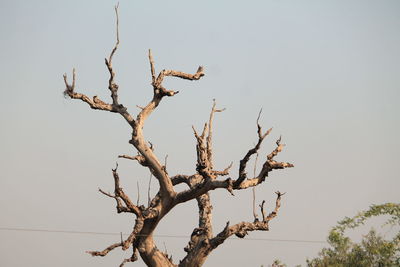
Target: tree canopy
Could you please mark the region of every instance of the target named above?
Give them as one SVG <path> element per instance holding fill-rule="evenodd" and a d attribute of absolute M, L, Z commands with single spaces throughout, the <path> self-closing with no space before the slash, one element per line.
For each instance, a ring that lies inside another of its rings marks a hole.
<path fill-rule="evenodd" d="M 379 267 L 388 266 L 400 266 L 400 231 L 391 239 L 386 239 L 374 229 L 371 229 L 362 239 L 360 243 L 355 242 L 345 235 L 345 230 L 357 228 L 362 225 L 370 218 L 385 215 L 390 217 L 383 225 L 400 226 L 400 204 L 392 203 L 378 205 L 373 205 L 367 210 L 359 213 L 353 217 L 345 217 L 343 220 L 339 221 L 337 226 L 333 227 L 329 234 L 328 238 L 329 248 L 323 248 L 318 257 L 307 261 L 308 267 L 323 267 L 327 266 L 338 267 L 357 266 L 361 267 L 366 266 L 375 266 Z"/>

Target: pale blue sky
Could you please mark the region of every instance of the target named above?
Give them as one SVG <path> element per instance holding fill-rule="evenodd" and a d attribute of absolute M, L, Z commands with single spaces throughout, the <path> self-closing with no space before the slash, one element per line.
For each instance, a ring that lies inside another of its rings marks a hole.
<path fill-rule="evenodd" d="M 195 144 L 190 125 L 200 127 L 207 118 L 213 97 L 226 111 L 215 117 L 215 163 L 221 169 L 234 160 L 232 178 L 237 172 L 238 162 L 256 140 L 255 122 L 259 109 L 263 108 L 261 122 L 265 129 L 274 126 L 271 137 L 263 144 L 263 155 L 270 151 L 280 133 L 287 146 L 278 159 L 295 163 L 296 168 L 272 173 L 266 183 L 257 188 L 257 201 L 267 200 L 268 207 L 272 208 L 275 190 L 286 192 L 280 214 L 270 225 L 270 232 L 251 233 L 249 238 L 324 240 L 331 226 L 344 216 L 350 216 L 372 204 L 399 201 L 399 195 L 400 105 L 400 1 L 130 1 L 122 0 L 120 4 L 120 29 L 121 45 L 114 59 L 121 102 L 133 113 L 137 112 L 135 105 L 144 105 L 152 95 L 146 49 L 152 48 L 157 70 L 165 68 L 193 72 L 201 65 L 205 66 L 206 77 L 196 82 L 169 79 L 165 84 L 181 93 L 172 98 L 165 99 L 144 127 L 147 138 L 155 144 L 157 155 L 163 159 L 167 153 L 169 173 L 192 173 L 195 168 Z M 130 131 L 125 122 L 114 114 L 90 110 L 85 104 L 63 98 L 62 74 L 77 68 L 77 91 L 108 99 L 107 81 L 108 75 L 103 61 L 115 42 L 114 1 L 42 1 L 0 1 L 0 65 L 1 81 L 0 184 L 0 227 L 13 227 L 106 232 L 129 232 L 133 217 L 116 214 L 114 202 L 97 193 L 97 187 L 112 191 L 112 170 L 118 154 L 134 153 L 128 142 Z M 102 249 L 120 237 L 0 231 L 0 266 L 117 266 L 124 255 L 117 251 L 104 258 L 91 258 L 84 250 Z M 323 244 L 229 240 L 211 255 L 205 266 L 265 266 L 278 257 L 291 266 L 303 263 L 307 257 L 315 256 Z M 232 197 L 224 191 L 213 192 L 215 231 L 222 229 L 228 219 L 232 223 L 252 219 L 251 189 Z M 160 225 L 158 234 L 189 235 L 197 221 L 196 202 L 179 206 Z M 136 182 L 140 183 L 142 203 L 144 202 L 149 175 L 133 162 L 119 160 L 122 185 L 136 199 Z M 160 249 L 166 247 L 176 261 L 183 256 L 187 239 L 157 238 Z"/>

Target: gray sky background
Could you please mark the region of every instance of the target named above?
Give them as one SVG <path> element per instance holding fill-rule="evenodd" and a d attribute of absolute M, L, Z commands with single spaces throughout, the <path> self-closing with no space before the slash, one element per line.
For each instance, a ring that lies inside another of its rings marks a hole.
<path fill-rule="evenodd" d="M 152 49 L 158 72 L 164 68 L 194 72 L 199 64 L 205 66 L 206 77 L 196 82 L 173 79 L 166 81 L 168 88 L 180 90 L 180 94 L 164 100 L 145 126 L 146 138 L 155 144 L 157 155 L 163 159 L 167 153 L 169 174 L 181 173 L 192 174 L 195 168 L 195 142 L 190 125 L 200 128 L 207 119 L 213 98 L 227 111 L 216 115 L 214 137 L 216 166 L 222 169 L 233 161 L 232 177 L 236 176 L 239 161 L 257 139 L 255 122 L 259 109 L 263 108 L 261 122 L 264 128 L 275 127 L 263 146 L 262 157 L 274 149 L 274 142 L 281 134 L 287 149 L 278 156 L 280 160 L 293 162 L 296 168 L 272 172 L 266 183 L 257 188 L 257 203 L 266 198 L 268 208 L 273 208 L 276 189 L 286 193 L 279 216 L 270 223 L 270 232 L 250 233 L 249 238 L 325 240 L 329 229 L 343 216 L 351 216 L 373 204 L 399 201 L 398 155 L 400 148 L 400 74 L 400 1 L 131 1 L 121 0 L 120 5 L 120 31 L 121 45 L 114 60 L 121 102 L 137 115 L 136 105 L 145 105 L 152 95 L 147 50 Z M 117 115 L 91 110 L 84 103 L 64 99 L 62 74 L 77 68 L 77 91 L 109 100 L 107 85 L 108 74 L 104 62 L 115 42 L 114 1 L 42 1 L 0 1 L 0 71 L 1 75 L 0 152 L 0 227 L 11 227 L 102 232 L 129 232 L 134 218 L 116 214 L 114 202 L 97 193 L 97 188 L 112 190 L 113 182 L 111 171 L 119 154 L 135 153 L 128 143 L 130 132 L 128 125 Z M 117 266 L 126 255 L 118 250 L 103 258 L 93 258 L 83 251 L 101 249 L 119 240 L 119 236 L 107 236 L 5 231 L 0 232 L 0 266 Z M 210 256 L 205 266 L 264 266 L 279 258 L 291 266 L 304 263 L 306 258 L 315 256 L 324 244 L 243 240 L 228 240 Z M 219 232 L 228 220 L 232 223 L 252 219 L 251 189 L 232 197 L 225 191 L 212 192 L 214 207 L 214 231 Z M 156 235 L 190 235 L 197 222 L 196 202 L 191 202 L 178 207 L 159 225 Z M 134 162 L 118 160 L 122 185 L 136 199 L 139 180 L 141 202 L 145 203 L 149 174 Z M 188 239 L 174 238 L 156 238 L 160 249 L 166 248 L 176 261 L 182 258 Z"/>

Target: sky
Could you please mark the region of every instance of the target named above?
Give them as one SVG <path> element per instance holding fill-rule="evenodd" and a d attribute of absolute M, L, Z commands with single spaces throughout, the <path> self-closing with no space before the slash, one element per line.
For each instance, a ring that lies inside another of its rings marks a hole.
<path fill-rule="evenodd" d="M 152 48 L 156 70 L 173 69 L 193 73 L 199 65 L 204 66 L 206 75 L 198 82 L 168 78 L 165 87 L 181 91 L 178 95 L 164 100 L 147 121 L 144 130 L 146 138 L 154 144 L 157 156 L 162 160 L 168 155 L 168 173 L 192 174 L 195 170 L 195 141 L 191 127 L 201 128 L 207 119 L 213 98 L 225 112 L 216 114 L 214 133 L 215 166 L 221 170 L 233 161 L 231 177 L 236 178 L 239 161 L 257 140 L 256 117 L 262 107 L 261 125 L 266 129 L 273 127 L 260 152 L 259 163 L 274 147 L 275 140 L 281 135 L 286 147 L 277 159 L 293 163 L 296 168 L 274 171 L 256 191 L 257 203 L 265 199 L 269 210 L 274 208 L 275 191 L 286 192 L 278 217 L 270 221 L 270 232 L 253 232 L 243 240 L 229 239 L 211 254 L 204 266 L 267 266 L 277 257 L 290 266 L 305 263 L 306 258 L 315 257 L 325 243 L 270 241 L 279 240 L 325 241 L 331 227 L 345 216 L 351 216 L 373 204 L 399 202 L 400 94 L 400 1 L 341 0 L 335 1 L 254 1 L 134 1 L 120 0 L 120 46 L 113 60 L 121 101 L 133 115 L 152 97 L 151 79 L 147 51 Z M 80 1 L 1 1 L 0 5 L 0 88 L 1 92 L 0 133 L 0 228 L 16 228 L 111 233 L 129 233 L 135 217 L 116 213 L 115 203 L 97 192 L 99 187 L 108 192 L 113 190 L 112 169 L 118 161 L 122 187 L 136 200 L 139 185 L 139 203 L 147 203 L 149 173 L 134 162 L 117 159 L 118 154 L 136 154 L 129 142 L 131 132 L 126 122 L 115 114 L 90 110 L 86 104 L 64 98 L 62 75 L 77 68 L 77 92 L 109 100 L 108 75 L 104 62 L 115 42 L 115 1 Z M 103 258 L 92 258 L 85 250 L 100 250 L 119 240 L 119 235 L 77 234 L 0 230 L 0 266 L 117 266 L 128 254 L 118 250 Z M 197 207 L 194 201 L 176 207 L 160 224 L 155 234 L 158 247 L 169 252 L 177 263 L 183 257 L 188 238 L 197 222 Z M 227 222 L 252 221 L 252 190 L 237 192 L 233 198 L 225 189 L 211 192 L 214 209 L 214 232 L 219 232 Z M 157 191 L 157 183 L 152 179 L 151 194 Z M 131 266 L 145 266 L 140 260 Z"/>

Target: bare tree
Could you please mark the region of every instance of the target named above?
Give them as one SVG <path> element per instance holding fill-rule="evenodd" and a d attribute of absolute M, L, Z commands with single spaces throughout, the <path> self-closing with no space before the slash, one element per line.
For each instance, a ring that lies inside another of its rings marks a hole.
<path fill-rule="evenodd" d="M 156 75 L 154 60 L 150 49 L 148 55 L 150 65 L 153 93 L 153 97 L 146 106 L 142 107 L 136 117 L 132 116 L 124 105 L 120 103 L 118 96 L 119 87 L 115 80 L 115 73 L 113 68 L 112 61 L 119 44 L 118 21 L 118 6 L 115 6 L 117 32 L 116 43 L 105 62 L 110 75 L 108 86 L 111 93 L 112 102 L 108 103 L 95 96 L 91 98 L 75 91 L 76 83 L 76 76 L 74 68 L 72 83 L 68 82 L 66 74 L 64 75 L 65 89 L 64 93 L 71 98 L 80 100 L 86 103 L 93 109 L 107 111 L 121 115 L 132 128 L 132 135 L 129 143 L 135 147 L 138 155 L 120 155 L 119 157 L 133 160 L 149 170 L 153 176 L 157 179 L 159 187 L 158 193 L 149 201 L 147 207 L 134 203 L 121 187 L 117 167 L 112 170 L 115 186 L 113 195 L 100 189 L 100 192 L 108 197 L 115 199 L 118 213 L 132 213 L 136 218 L 132 231 L 127 239 L 111 245 L 101 251 L 88 251 L 92 256 L 105 256 L 114 249 L 120 247 L 124 250 L 132 248 L 132 256 L 124 260 L 120 266 L 138 259 L 138 252 L 147 266 L 177 266 L 167 254 L 162 252 L 157 248 L 153 239 L 153 234 L 158 224 L 168 212 L 177 205 L 192 200 L 196 200 L 198 204 L 199 216 L 198 226 L 193 231 L 188 244 L 184 249 L 187 255 L 179 262 L 178 266 L 201 266 L 205 261 L 208 255 L 228 238 L 233 235 L 243 239 L 250 231 L 269 231 L 269 221 L 277 216 L 281 201 L 282 193 L 276 191 L 276 202 L 274 210 L 267 214 L 264 208 L 264 200 L 260 206 L 261 210 L 261 220 L 254 213 L 254 220 L 250 222 L 240 222 L 231 226 L 228 221 L 223 230 L 217 234 L 213 234 L 212 223 L 212 207 L 210 197 L 210 191 L 217 189 L 224 189 L 233 195 L 235 190 L 241 190 L 257 186 L 264 182 L 266 178 L 272 170 L 293 167 L 291 163 L 279 162 L 274 159 L 284 146 L 281 142 L 281 137 L 276 142 L 276 148 L 266 156 L 260 171 L 252 177 L 248 177 L 246 168 L 251 156 L 257 154 L 263 141 L 272 130 L 271 128 L 264 133 L 257 117 L 257 129 L 258 139 L 256 144 L 245 155 L 240 161 L 236 180 L 228 176 L 232 164 L 222 171 L 214 169 L 213 162 L 212 135 L 214 114 L 224 110 L 217 109 L 214 101 L 208 121 L 200 133 L 193 127 L 194 135 L 197 141 L 196 149 L 197 153 L 196 173 L 189 175 L 180 174 L 172 176 L 168 174 L 166 166 L 162 164 L 155 154 L 152 144 L 147 142 L 143 134 L 143 128 L 146 120 L 164 98 L 176 95 L 178 91 L 169 90 L 163 86 L 164 77 L 175 77 L 188 80 L 198 80 L 204 76 L 204 69 L 200 66 L 194 74 L 190 74 L 173 70 L 163 70 Z M 189 188 L 178 193 L 173 186 L 183 183 Z M 228 177 L 222 179 L 218 177 Z"/>

